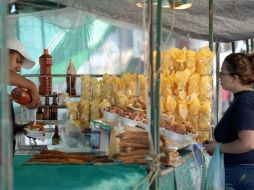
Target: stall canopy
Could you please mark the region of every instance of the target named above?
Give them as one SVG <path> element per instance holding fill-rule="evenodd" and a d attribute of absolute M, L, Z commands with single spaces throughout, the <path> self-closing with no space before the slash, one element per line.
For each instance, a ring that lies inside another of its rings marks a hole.
<path fill-rule="evenodd" d="M 116 73 L 123 73 L 128 66 L 126 59 L 138 60 L 142 55 L 142 30 L 144 14 L 144 10 L 136 6 L 136 2 L 144 2 L 139 0 L 47 0 L 18 0 L 19 6 L 18 14 L 9 14 L 7 17 L 7 22 L 10 26 L 7 33 L 11 37 L 18 37 L 24 44 L 28 48 L 33 59 L 37 60 L 37 65 L 31 70 L 24 72 L 33 73 L 38 73 L 39 69 L 38 58 L 46 46 L 50 51 L 54 58 L 53 73 L 57 74 L 64 73 L 63 68 L 67 68 L 69 59 L 73 58 L 75 62 L 75 66 L 79 69 L 80 73 L 92 73 L 97 74 L 101 72 Z M 239 1 L 227 0 L 214 0 L 214 13 L 213 22 L 214 40 L 218 42 L 226 42 L 235 41 L 253 38 L 254 34 L 253 30 L 254 26 L 254 0 L 243 0 Z M 163 9 L 163 29 L 165 34 L 177 33 L 192 38 L 208 40 L 208 29 L 209 22 L 208 9 L 209 1 L 199 0 L 191 0 L 192 5 L 191 9 L 183 10 Z M 123 27 L 127 30 L 131 30 L 131 38 L 126 38 L 130 32 L 121 31 Z M 134 30 L 136 29 L 140 32 L 138 36 Z M 99 54 L 91 59 L 91 55 L 95 55 Z M 128 40 L 123 43 L 124 38 Z"/>
<path fill-rule="evenodd" d="M 214 10 L 214 15 L 213 19 L 214 23 L 214 41 L 221 42 L 226 42 L 249 39 L 254 37 L 254 30 L 253 32 L 254 24 L 254 0 L 243 0 L 239 1 L 233 0 L 213 0 Z M 69 0 L 50 0 L 59 5 L 67 7 L 60 10 L 68 15 L 73 12 L 73 8 L 79 9 L 93 15 L 110 20 L 115 23 L 121 22 L 125 24 L 128 23 L 132 25 L 136 25 L 138 27 L 142 27 L 143 10 L 135 6 L 137 2 L 144 2 L 140 0 Z M 175 32 L 194 38 L 208 40 L 208 28 L 209 20 L 208 14 L 209 0 L 190 0 L 193 5 L 190 9 L 184 10 L 163 9 L 163 27 L 164 31 L 169 31 L 173 27 Z M 69 17 L 64 17 L 61 21 L 57 20 L 58 24 L 66 24 L 66 20 Z M 26 1 L 30 1 L 28 0 L 22 0 L 19 2 Z M 35 0 L 29 0 L 35 2 Z"/>

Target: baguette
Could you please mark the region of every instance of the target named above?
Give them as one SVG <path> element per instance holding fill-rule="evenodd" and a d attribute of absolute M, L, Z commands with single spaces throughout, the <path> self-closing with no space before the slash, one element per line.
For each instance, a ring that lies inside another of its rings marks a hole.
<path fill-rule="evenodd" d="M 120 142 L 120 148 L 127 148 L 125 147 L 137 148 L 138 150 L 138 148 L 142 149 L 149 148 L 149 144 L 148 143 L 146 144 L 139 143 L 125 142 Z"/>
<path fill-rule="evenodd" d="M 125 156 L 140 155 L 145 155 L 149 153 L 149 149 L 136 149 L 134 150 L 133 150 L 129 152 L 120 152 L 119 155 L 121 156 Z"/>
<path fill-rule="evenodd" d="M 139 136 L 148 136 L 148 132 L 146 131 L 126 131 L 124 132 L 123 132 L 117 135 L 116 137 L 121 138 L 127 135 L 132 135 L 137 136 L 141 137 Z"/>

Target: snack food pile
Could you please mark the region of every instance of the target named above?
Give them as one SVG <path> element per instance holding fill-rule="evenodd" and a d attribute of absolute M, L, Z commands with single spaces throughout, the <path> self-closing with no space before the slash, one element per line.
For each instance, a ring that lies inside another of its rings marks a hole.
<path fill-rule="evenodd" d="M 203 48 L 198 51 L 183 49 L 172 48 L 161 53 L 162 64 L 161 79 L 161 97 L 160 108 L 162 113 L 170 116 L 171 120 L 178 123 L 189 122 L 193 127 L 192 131 L 196 130 L 199 135 L 198 138 L 200 142 L 209 138 L 209 132 L 211 120 L 212 104 L 212 64 L 214 56 L 214 53 L 209 50 L 209 48 Z M 156 52 L 154 52 L 154 57 L 156 57 Z"/>
<path fill-rule="evenodd" d="M 174 128 L 180 127 L 187 125 L 189 129 L 185 132 L 198 133 L 197 139 L 199 142 L 209 139 L 212 110 L 212 65 L 214 54 L 208 48 L 202 48 L 198 51 L 183 49 L 172 48 L 168 50 L 161 52 L 162 67 L 161 72 L 161 87 L 160 108 L 161 114 L 170 117 L 171 122 L 170 126 Z M 70 101 L 66 103 L 71 120 L 81 120 L 81 126 L 85 128 L 89 127 L 90 120 L 98 119 L 102 117 L 102 110 L 110 106 L 129 107 L 135 110 L 145 113 L 146 105 L 146 94 L 147 84 L 149 84 L 148 78 L 141 74 L 140 75 L 127 73 L 119 76 L 105 74 L 101 79 L 93 78 L 89 75 L 85 75 L 81 77 L 81 97 L 80 102 L 72 102 Z M 130 118 L 138 121 L 145 120 L 145 114 L 133 115 L 132 112 L 127 113 L 123 113 L 124 117 Z M 156 60 L 156 52 L 154 52 L 154 57 Z M 174 129 L 177 131 L 183 131 L 180 129 Z M 139 94 L 138 100 L 135 95 Z"/>

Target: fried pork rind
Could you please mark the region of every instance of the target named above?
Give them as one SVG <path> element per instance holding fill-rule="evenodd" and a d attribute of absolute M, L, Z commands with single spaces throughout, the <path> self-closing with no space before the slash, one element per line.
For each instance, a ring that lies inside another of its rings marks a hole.
<path fill-rule="evenodd" d="M 177 105 L 176 101 L 173 96 L 168 96 L 166 99 L 165 108 L 166 112 L 170 114 L 174 114 L 176 110 L 176 105 Z"/>
<path fill-rule="evenodd" d="M 176 121 L 180 122 L 187 121 L 188 113 L 188 108 L 187 101 L 185 100 L 181 100 L 177 101 L 176 113 L 177 113 L 176 117 Z"/>
<path fill-rule="evenodd" d="M 107 99 L 109 100 L 108 101 L 112 103 L 110 104 L 115 104 L 116 102 L 116 94 L 119 90 L 119 84 L 120 80 L 119 79 L 121 78 L 114 76 L 111 77 L 112 83 L 112 97 Z"/>
<path fill-rule="evenodd" d="M 165 97 L 170 96 L 168 95 L 173 95 L 175 90 L 175 74 L 173 73 L 167 76 L 168 75 L 161 75 L 162 82 L 161 83 L 161 95 Z"/>
<path fill-rule="evenodd" d="M 200 91 L 199 92 L 199 96 L 200 100 L 208 100 L 212 98 L 212 77 L 210 76 L 204 76 L 200 78 L 199 87 Z"/>
<path fill-rule="evenodd" d="M 139 85 L 140 96 L 145 96 L 146 92 L 145 89 L 146 91 L 147 80 L 147 76 L 146 78 L 143 74 L 139 74 L 141 75 L 138 75 Z"/>
<path fill-rule="evenodd" d="M 118 80 L 119 78 L 115 76 L 112 76 L 112 83 L 113 91 L 113 95 L 119 91 L 119 87 L 118 84 L 119 84 Z"/>
<path fill-rule="evenodd" d="M 101 118 L 102 114 L 101 116 L 100 105 L 100 101 L 98 100 L 93 100 L 91 103 L 90 112 L 91 116 L 91 120 L 93 120 Z"/>
<path fill-rule="evenodd" d="M 125 88 L 126 86 L 125 93 L 128 98 L 134 97 L 136 94 L 136 79 L 137 75 L 135 74 L 125 73 L 127 74 L 123 74 L 122 77 L 125 83 Z"/>
<path fill-rule="evenodd" d="M 80 104 L 79 102 L 67 101 L 66 104 L 69 117 L 71 120 L 79 120 L 79 108 Z"/>
<path fill-rule="evenodd" d="M 187 56 L 186 61 L 186 69 L 190 70 L 193 74 L 196 70 L 196 52 L 191 50 L 187 50 L 186 53 L 186 58 Z"/>
<path fill-rule="evenodd" d="M 102 87 L 102 85 L 101 81 L 97 80 L 99 79 L 93 78 L 91 80 L 92 94 L 91 99 L 101 99 Z"/>
<path fill-rule="evenodd" d="M 200 104 L 199 115 L 199 119 L 198 128 L 204 130 L 204 129 L 206 130 L 210 128 L 211 120 L 211 105 L 212 105 L 211 101 L 201 101 Z"/>
<path fill-rule="evenodd" d="M 172 48 L 161 53 L 162 66 L 161 71 L 161 83 L 160 90 L 161 94 L 160 105 L 161 113 L 168 115 L 174 118 L 176 122 L 189 122 L 193 128 L 193 132 L 199 128 L 202 130 L 206 130 L 210 126 L 211 116 L 211 105 L 205 102 L 211 101 L 212 93 L 212 79 L 211 75 L 212 63 L 214 55 L 208 48 L 202 48 L 199 52 L 183 49 Z M 156 52 L 154 52 L 154 62 L 156 59 Z"/>
<path fill-rule="evenodd" d="M 192 99 L 194 100 L 189 100 L 189 107 L 188 111 L 189 109 L 189 114 L 196 115 L 200 114 L 199 113 L 200 105 L 200 101 L 197 99 Z"/>
<path fill-rule="evenodd" d="M 164 97 L 162 95 L 160 98 L 160 111 L 161 113 L 165 113 L 165 107 L 166 101 Z"/>
<path fill-rule="evenodd" d="M 177 92 L 177 95 L 178 99 L 182 99 L 183 100 L 187 99 L 187 91 L 183 90 L 181 90 Z"/>
<path fill-rule="evenodd" d="M 189 110 L 188 120 L 196 130 L 198 127 L 199 116 L 200 102 L 198 99 L 191 99 L 190 101 L 189 99 L 188 112 Z"/>
<path fill-rule="evenodd" d="M 101 101 L 99 105 L 99 106 L 101 110 L 105 110 L 104 109 L 111 106 L 110 102 L 106 99 L 103 99 L 102 103 Z"/>
<path fill-rule="evenodd" d="M 214 53 L 207 47 L 200 49 L 197 53 L 197 70 L 200 75 L 211 75 L 212 68 L 212 64 L 214 56 Z"/>
<path fill-rule="evenodd" d="M 79 108 L 80 115 L 80 119 L 81 123 L 85 123 L 87 124 L 89 122 L 90 118 L 90 101 L 88 100 L 81 100 L 80 105 L 80 110 Z"/>
<path fill-rule="evenodd" d="M 185 66 L 186 58 L 185 50 L 181 50 L 176 48 L 171 48 L 169 51 L 174 61 L 174 70 L 177 71 L 181 71 L 185 69 L 186 65 Z"/>
<path fill-rule="evenodd" d="M 113 92 L 112 77 L 107 74 L 105 74 L 104 76 L 103 74 L 102 83 L 102 98 L 104 99 L 108 99 L 108 100 L 112 99 Z"/>
<path fill-rule="evenodd" d="M 162 69 L 162 73 L 166 75 L 170 75 L 173 72 L 174 68 L 174 61 L 172 57 L 171 58 L 171 54 L 170 50 L 166 51 L 165 51 L 161 53 Z"/>
<path fill-rule="evenodd" d="M 187 69 L 183 70 L 185 71 L 177 71 L 175 74 L 175 84 L 177 87 L 177 91 L 185 91 L 187 90 L 187 86 L 189 79 L 190 74 L 191 74 L 189 70 Z"/>
<path fill-rule="evenodd" d="M 194 94 L 197 96 L 199 95 L 199 90 L 200 88 L 198 80 L 199 82 L 200 80 L 200 75 L 197 73 L 194 74 L 189 77 L 188 90 L 188 96 L 191 97 L 193 93 Z"/>
<path fill-rule="evenodd" d="M 129 98 L 137 96 L 136 95 L 136 82 L 132 81 L 131 80 L 127 86 L 126 91 L 126 96 Z"/>
<path fill-rule="evenodd" d="M 125 83 L 124 79 L 123 79 L 119 77 L 117 77 L 118 87 L 118 91 L 125 91 L 126 86 Z"/>
<path fill-rule="evenodd" d="M 90 100 L 91 98 L 91 77 L 88 75 L 83 75 L 81 78 L 81 99 Z"/>
<path fill-rule="evenodd" d="M 127 97 L 123 91 L 119 91 L 116 95 L 116 105 L 125 106 L 127 106 L 129 101 L 128 97 Z"/>

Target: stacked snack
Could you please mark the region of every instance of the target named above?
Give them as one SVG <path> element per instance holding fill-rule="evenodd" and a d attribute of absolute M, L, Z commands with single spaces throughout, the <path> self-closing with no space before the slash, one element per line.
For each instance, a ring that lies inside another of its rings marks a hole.
<path fill-rule="evenodd" d="M 112 104 L 114 103 L 113 100 L 113 82 L 112 77 L 107 74 L 105 74 L 104 76 L 103 74 L 102 81 L 102 91 L 101 96 L 102 94 L 102 99 L 105 99 Z"/>
<path fill-rule="evenodd" d="M 82 99 L 80 102 L 80 110 L 79 108 L 80 118 L 81 126 L 85 128 L 89 126 L 90 112 L 90 101 L 85 99 Z"/>
<path fill-rule="evenodd" d="M 146 86 L 147 76 L 146 78 L 143 74 L 139 74 L 137 77 L 139 78 L 137 79 L 139 84 L 138 89 L 139 87 L 139 91 L 140 99 L 142 102 L 146 102 Z"/>
<path fill-rule="evenodd" d="M 91 95 L 90 110 L 90 119 L 94 120 L 95 119 L 101 118 L 100 104 L 102 101 L 102 88 L 101 81 L 95 78 L 92 78 L 91 81 L 91 91 L 92 97 Z"/>
<path fill-rule="evenodd" d="M 117 137 L 120 138 L 120 144 L 119 142 L 120 150 L 120 151 L 118 155 L 117 154 L 117 159 L 125 163 L 146 163 L 145 157 L 148 153 L 149 155 L 149 148 L 148 133 L 145 131 L 125 131 L 125 132 L 118 134 Z"/>
<path fill-rule="evenodd" d="M 72 120 L 78 120 L 80 119 L 79 112 L 80 102 L 67 101 L 66 104 L 68 112 L 69 118 Z"/>
<path fill-rule="evenodd" d="M 212 94 L 212 79 L 211 75 L 214 53 L 207 48 L 203 48 L 196 52 L 191 50 L 172 48 L 161 53 L 162 64 L 161 79 L 161 101 L 160 103 L 161 113 L 170 116 L 171 120 L 177 122 L 190 122 L 193 126 L 193 130 L 209 130 L 211 121 L 211 112 L 212 106 L 211 102 Z M 206 134 L 203 138 L 207 138 Z"/>
<path fill-rule="evenodd" d="M 164 164 L 170 165 L 174 165 L 178 163 L 179 161 L 179 152 L 177 150 L 173 150 L 169 148 L 169 147 L 171 143 L 165 136 L 161 134 L 160 137 L 161 142 L 160 151 L 164 153 L 165 155 L 162 159 L 161 157 L 161 162 Z"/>
<path fill-rule="evenodd" d="M 121 76 L 122 77 L 112 76 L 107 74 L 103 75 L 101 81 L 95 78 L 91 78 L 90 75 L 85 75 L 81 77 L 81 94 L 79 110 L 79 116 L 82 126 L 87 127 L 91 119 L 93 120 L 101 118 L 102 115 L 101 110 L 112 105 L 118 105 L 123 107 L 127 107 L 131 105 L 137 106 L 142 105 L 142 110 L 144 107 L 145 101 L 145 86 L 146 78 L 142 75 L 130 74 L 128 73 Z M 140 100 L 137 102 L 135 98 L 137 89 L 139 89 L 140 95 Z M 137 87 L 137 80 L 139 85 Z"/>
<path fill-rule="evenodd" d="M 129 99 L 130 98 L 131 98 L 135 96 L 136 94 L 136 76 L 138 75 L 134 74 L 127 73 L 122 75 L 122 79 L 124 80 L 126 86 L 125 93 Z"/>
<path fill-rule="evenodd" d="M 85 128 L 89 126 L 89 122 L 92 118 L 92 120 L 101 118 L 102 114 L 100 109 L 111 106 L 112 98 L 112 80 L 109 75 L 104 75 L 103 79 L 99 80 L 95 78 L 91 78 L 90 75 L 85 75 L 81 77 L 81 90 L 80 107 L 79 111 L 80 113 L 80 117 L 81 125 Z"/>
<path fill-rule="evenodd" d="M 143 131 L 129 130 L 131 131 L 126 131 L 117 135 L 118 138 L 120 138 L 120 142 L 119 144 L 120 148 L 120 152 L 116 155 L 114 156 L 120 161 L 126 163 L 138 163 L 142 164 L 146 163 L 146 161 L 145 157 L 150 153 L 149 148 L 149 141 L 148 132 L 144 131 Z M 160 137 L 161 143 L 160 148 L 161 152 L 164 152 L 165 156 L 161 159 L 162 163 L 167 164 L 174 165 L 179 159 L 179 153 L 175 150 L 171 150 L 169 147 L 171 143 L 165 136 L 161 134 Z"/>
<path fill-rule="evenodd" d="M 208 49 L 210 48 L 203 48 L 198 52 L 197 53 L 197 70 L 201 77 L 199 84 L 199 89 L 200 89 L 199 93 L 200 106 L 199 113 L 198 128 L 199 132 L 198 133 L 197 140 L 203 141 L 209 139 L 210 130 L 209 132 L 209 130 L 211 122 L 212 99 L 212 78 L 211 74 L 212 70 L 212 63 L 214 55 L 215 54 Z"/>
<path fill-rule="evenodd" d="M 91 77 L 89 75 L 85 75 L 81 77 L 81 89 L 80 106 L 79 112 L 80 114 L 80 122 L 82 127 L 87 128 L 89 126 L 90 114 L 90 101 L 92 96 L 91 87 Z"/>

